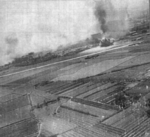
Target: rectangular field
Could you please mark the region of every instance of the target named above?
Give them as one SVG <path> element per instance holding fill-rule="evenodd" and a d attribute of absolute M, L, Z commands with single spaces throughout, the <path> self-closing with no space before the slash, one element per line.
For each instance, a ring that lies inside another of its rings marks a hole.
<path fill-rule="evenodd" d="M 10 124 L 20 121 L 24 119 L 26 119 L 32 116 L 32 114 L 30 112 L 31 107 L 30 106 L 26 106 L 21 108 L 20 108 L 13 111 L 8 111 L 10 112 L 1 114 L 0 121 L 0 127 L 3 127 Z"/>
<path fill-rule="evenodd" d="M 26 119 L 22 121 L 20 121 L 16 123 L 0 128 L 0 137 L 24 137 L 35 134 L 36 133 L 38 133 L 38 121 L 34 119 L 30 118 L 28 119 Z"/>
<path fill-rule="evenodd" d="M 9 100 L 5 102 L 0 103 L 0 113 L 1 115 L 9 112 L 22 107 L 26 106 L 31 105 L 30 103 L 29 96 L 27 95 L 22 95 L 22 96 Z"/>
<path fill-rule="evenodd" d="M 98 101 L 106 95 L 112 92 L 116 89 L 117 89 L 117 86 L 112 86 L 114 87 L 109 87 L 109 89 L 105 89 L 101 91 L 99 91 L 91 95 L 90 95 L 84 99 L 91 101 L 97 100 Z"/>
<path fill-rule="evenodd" d="M 79 95 L 81 95 L 95 88 L 100 86 L 101 84 L 102 83 L 96 84 L 92 83 L 88 83 L 88 84 L 82 87 L 75 90 L 73 90 L 70 92 L 66 94 L 66 96 L 75 97 Z"/>
<path fill-rule="evenodd" d="M 98 85 L 97 87 L 82 94 L 76 97 L 79 98 L 83 99 L 91 95 L 92 94 L 96 93 L 97 92 L 103 90 L 112 86 L 114 85 L 112 83 L 108 83 L 103 85 Z"/>

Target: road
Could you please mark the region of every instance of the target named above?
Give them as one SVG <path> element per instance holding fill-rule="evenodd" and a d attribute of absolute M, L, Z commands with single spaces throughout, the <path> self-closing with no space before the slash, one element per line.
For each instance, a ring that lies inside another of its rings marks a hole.
<path fill-rule="evenodd" d="M 102 53 L 114 50 L 124 48 L 129 46 L 131 44 L 126 44 L 128 45 L 120 46 L 114 46 L 116 47 L 113 46 L 109 48 L 106 50 L 99 51 L 97 52 L 84 55 L 82 55 L 78 57 L 73 58 L 65 60 L 52 63 L 41 66 L 36 67 L 24 70 L 23 70 L 16 72 L 11 73 L 4 75 L 0 76 L 0 78 L 4 78 L 5 77 L 19 74 L 30 71 L 45 68 L 43 67 L 47 67 L 60 64 L 63 63 L 75 60 L 87 57 L 88 56 L 90 56 Z"/>

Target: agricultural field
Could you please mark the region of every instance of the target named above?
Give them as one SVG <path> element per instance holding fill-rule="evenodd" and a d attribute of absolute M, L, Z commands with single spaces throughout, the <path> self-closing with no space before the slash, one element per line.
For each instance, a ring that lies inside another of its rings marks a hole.
<path fill-rule="evenodd" d="M 150 57 L 149 36 L 145 31 L 144 35 L 139 32 L 135 33 L 134 32 L 128 35 L 130 36 L 125 36 L 123 40 L 119 40 L 111 47 L 95 47 L 85 48 L 85 51 L 79 49 L 72 51 L 60 59 L 49 60 L 46 62 L 41 62 L 34 64 L 19 66 L 14 66 L 1 71 L 0 76 L 0 136 L 5 137 L 19 137 L 19 135 L 30 137 L 47 137 L 51 136 L 60 137 L 100 137 L 143 137 L 146 132 L 150 132 L 149 124 L 150 122 L 150 72 L 150 63 L 149 59 Z M 32 127 L 29 129 L 29 124 Z M 5 133 L 7 129 L 9 132 Z"/>

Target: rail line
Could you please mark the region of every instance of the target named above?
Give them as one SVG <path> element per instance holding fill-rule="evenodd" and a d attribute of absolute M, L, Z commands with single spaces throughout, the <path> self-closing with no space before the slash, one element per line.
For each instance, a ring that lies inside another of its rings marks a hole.
<path fill-rule="evenodd" d="M 111 48 L 106 50 L 93 53 L 85 55 L 84 55 L 77 57 L 69 59 L 67 59 L 65 60 L 52 63 L 41 66 L 36 67 L 24 70 L 16 72 L 15 72 L 8 74 L 0 76 L 0 78 L 2 78 L 14 75 L 19 74 L 30 71 L 38 69 L 40 69 L 51 66 L 56 65 L 67 62 L 79 59 L 89 56 L 90 56 L 102 53 L 114 50 L 124 48 L 129 46 L 133 44 L 133 43 L 129 44 L 123 46 L 111 47 Z"/>

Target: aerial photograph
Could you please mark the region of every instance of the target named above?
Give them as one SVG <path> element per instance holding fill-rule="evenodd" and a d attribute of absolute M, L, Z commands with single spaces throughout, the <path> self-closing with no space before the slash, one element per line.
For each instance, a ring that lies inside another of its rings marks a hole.
<path fill-rule="evenodd" d="M 150 0 L 0 0 L 0 137 L 150 137 Z"/>

